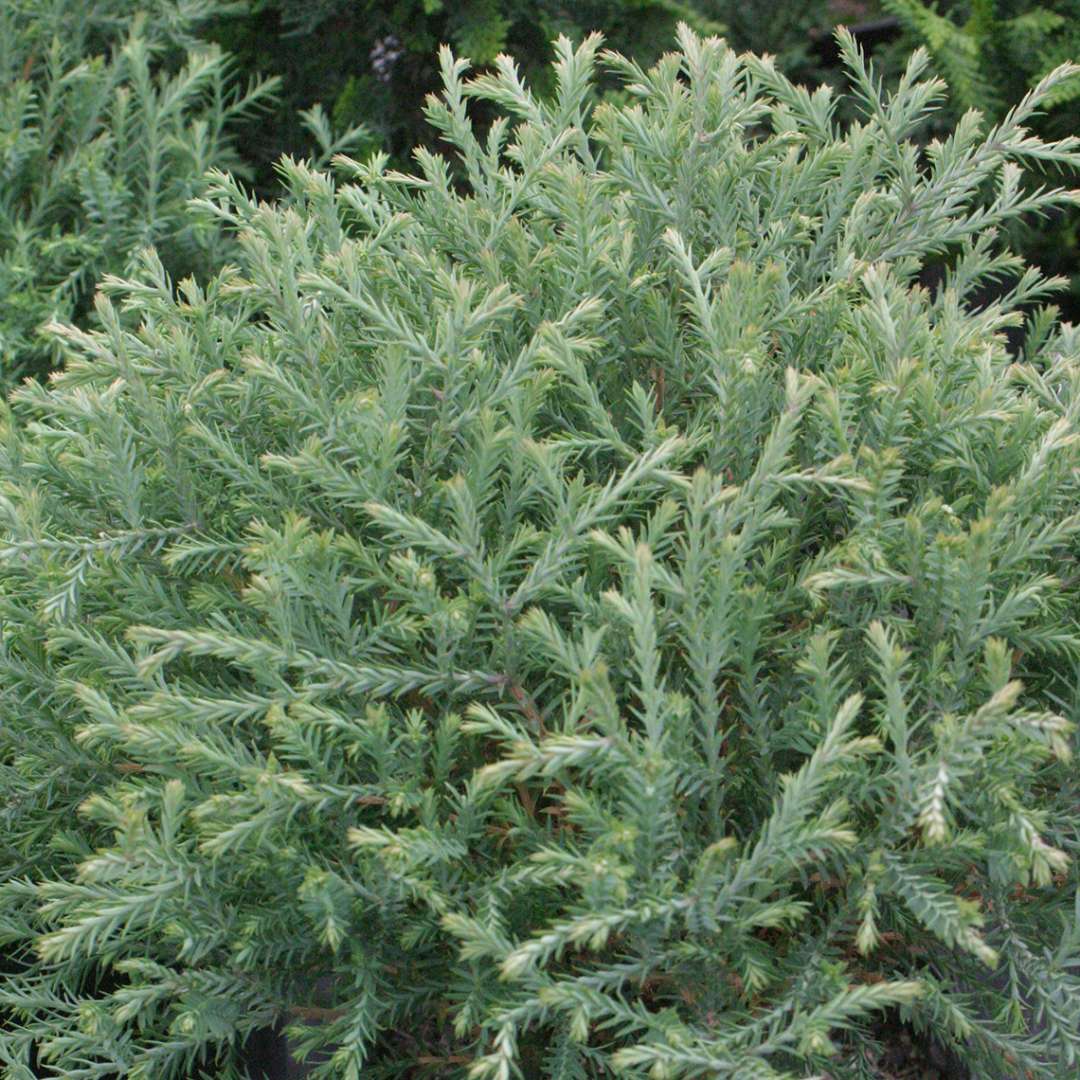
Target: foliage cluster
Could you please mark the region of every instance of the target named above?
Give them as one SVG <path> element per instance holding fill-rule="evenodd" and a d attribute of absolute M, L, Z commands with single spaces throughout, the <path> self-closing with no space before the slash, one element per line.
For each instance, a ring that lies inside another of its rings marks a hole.
<path fill-rule="evenodd" d="M 208 168 L 244 169 L 232 142 L 238 122 L 269 95 L 271 83 L 258 80 L 244 87 L 219 50 L 193 37 L 194 28 L 211 10 L 206 0 L 160 0 L 155 4 L 110 0 L 73 4 L 66 0 L 7 0 L 0 8 L 0 364 L 5 382 L 47 369 L 55 354 L 39 337 L 39 327 L 51 318 L 72 319 L 84 315 L 101 274 L 126 272 L 136 251 L 153 243 L 175 273 L 208 272 L 222 262 L 222 237 L 197 226 L 186 209 Z"/>
<path fill-rule="evenodd" d="M 217 20 L 211 33 L 249 69 L 282 78 L 284 106 L 262 132 L 252 156 L 262 168 L 263 186 L 270 192 L 276 182 L 268 166 L 283 153 L 304 154 L 308 139 L 295 117 L 319 102 L 339 129 L 362 124 L 370 130 L 372 145 L 388 151 L 396 164 L 406 162 L 413 147 L 431 134 L 422 117 L 425 96 L 439 86 L 439 73 L 431 58 L 444 42 L 477 65 L 488 65 L 502 52 L 510 52 L 537 90 L 549 89 L 550 44 L 560 33 L 578 41 L 587 31 L 602 31 L 609 46 L 650 65 L 672 38 L 677 20 L 683 19 L 699 31 L 722 32 L 736 49 L 775 53 L 783 70 L 818 82 L 823 75 L 814 50 L 838 19 L 858 20 L 872 6 L 857 0 L 813 0 L 796 6 L 781 0 L 636 0 L 591 0 L 570 6 L 551 0 L 465 0 L 451 5 L 440 0 L 407 0 L 394 4 L 349 0 L 250 0 L 240 12 Z"/>
<path fill-rule="evenodd" d="M 368 0 L 251 0 L 239 11 L 227 10 L 209 32 L 248 68 L 281 78 L 284 106 L 263 130 L 251 156 L 261 169 L 261 187 L 270 192 L 277 187 L 270 166 L 283 154 L 304 155 L 309 139 L 296 117 L 316 104 L 324 107 L 332 125 L 341 128 L 364 125 L 370 133 L 370 148 L 386 149 L 397 163 L 405 163 L 414 146 L 431 132 L 423 120 L 424 98 L 439 87 L 439 70 L 432 60 L 443 43 L 480 66 L 490 64 L 499 53 L 512 52 L 526 77 L 542 83 L 550 71 L 551 43 L 561 32 L 578 40 L 589 30 L 601 31 L 610 45 L 651 64 L 671 39 L 678 18 L 687 19 L 702 31 L 711 26 L 696 0 L 591 0 L 569 7 L 554 0 L 465 0 L 452 4 L 437 0 L 408 0 L 390 5 Z"/>
<path fill-rule="evenodd" d="M 954 114 L 973 107 L 999 118 L 1055 66 L 1080 56 L 1080 0 L 969 0 L 951 3 L 945 12 L 922 0 L 881 0 L 884 8 L 898 17 L 908 34 L 897 42 L 897 52 L 904 52 L 914 44 L 925 44 L 948 83 Z M 1049 221 L 1029 221 L 1014 229 L 1014 241 L 1023 254 L 1050 272 L 1071 277 L 1069 292 L 1064 301 L 1071 317 L 1080 317 L 1080 213 L 1073 211 L 1054 214 Z M 1064 81 L 1042 104 L 1046 114 L 1038 123 L 1036 129 L 1055 136 L 1074 131 L 1080 94 L 1080 77 Z"/>
<path fill-rule="evenodd" d="M 969 0 L 965 3 L 953 3 L 945 13 L 923 0 L 881 0 L 884 9 L 896 15 L 907 29 L 924 42 L 948 82 L 954 105 L 961 109 L 975 108 L 1000 116 L 1054 68 L 1080 54 L 1080 1 L 1068 0 Z M 1080 99 L 1080 77 L 1064 81 L 1044 102 L 1044 109 L 1053 109 Z"/>
<path fill-rule="evenodd" d="M 873 1016 L 894 1008 L 985 1078 L 1074 1076 L 1080 1056 L 1077 778 L 1072 766 L 1080 652 L 1080 335 L 1040 304 L 1054 284 L 1010 254 L 995 234 L 1014 219 L 1076 198 L 1028 182 L 1030 164 L 1080 165 L 1080 139 L 1045 141 L 1026 130 L 1035 110 L 1072 75 L 1059 69 L 995 124 L 971 115 L 926 148 L 910 140 L 944 93 L 919 52 L 892 94 L 881 91 L 847 35 L 839 37 L 862 120 L 841 131 L 833 93 L 796 87 L 773 64 L 681 29 L 680 48 L 650 70 L 612 53 L 601 58 L 626 97 L 596 103 L 597 38 L 559 42 L 550 98 L 534 96 L 508 59 L 475 78 L 444 49 L 444 91 L 426 110 L 457 162 L 420 149 L 415 174 L 340 158 L 338 176 L 286 161 L 284 200 L 260 205 L 222 174 L 201 204 L 238 234 L 237 266 L 175 289 L 158 260 L 104 286 L 93 331 L 56 327 L 67 363 L 52 385 L 20 388 L 0 434 L 0 643 L 1 941 L 23 970 L 0 985 L 0 1005 L 17 1019 L 0 1037 L 6 1080 L 30 1080 L 30 1061 L 71 1080 L 239 1075 L 237 1045 L 253 1027 L 292 1020 L 298 1044 L 330 1051 L 317 1077 L 780 1077 L 873 1075 Z M 935 292 L 918 284 L 928 259 L 950 264 Z M 989 306 L 969 302 L 987 278 L 1010 282 Z M 480 138 L 469 117 L 473 102 L 501 115 Z M 1004 331 L 1025 324 L 1025 353 L 1010 355 Z"/>

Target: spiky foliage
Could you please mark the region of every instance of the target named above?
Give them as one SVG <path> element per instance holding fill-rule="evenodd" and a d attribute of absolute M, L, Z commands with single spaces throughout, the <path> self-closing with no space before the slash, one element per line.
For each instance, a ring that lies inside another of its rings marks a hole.
<path fill-rule="evenodd" d="M 482 67 L 504 51 L 512 52 L 523 73 L 534 84 L 547 82 L 551 61 L 550 42 L 561 33 L 578 40 L 591 29 L 603 32 L 610 45 L 645 63 L 653 63 L 671 39 L 678 18 L 689 20 L 701 31 L 718 32 L 710 0 L 592 0 L 567 6 L 559 0 L 409 0 L 391 5 L 370 0 L 250 0 L 215 21 L 213 35 L 249 69 L 281 77 L 285 104 L 258 133 L 252 147 L 262 192 L 271 195 L 277 183 L 270 165 L 284 153 L 300 157 L 308 152 L 310 135 L 297 120 L 301 112 L 319 103 L 339 128 L 360 124 L 370 131 L 369 148 L 386 150 L 395 164 L 407 163 L 413 146 L 431 135 L 423 114 L 425 96 L 439 88 L 439 68 L 432 60 L 443 43 Z"/>
<path fill-rule="evenodd" d="M 602 31 L 609 45 L 644 64 L 652 64 L 671 38 L 677 19 L 685 19 L 700 32 L 723 33 L 734 49 L 776 53 L 780 68 L 797 80 L 820 81 L 825 74 L 818 50 L 836 21 L 855 21 L 873 6 L 858 0 L 811 0 L 795 6 L 785 0 L 596 0 L 569 5 L 553 0 L 415 0 L 389 5 L 367 0 L 245 0 L 224 10 L 213 23 L 212 34 L 249 69 L 281 77 L 285 104 L 253 135 L 248 158 L 258 169 L 259 188 L 272 195 L 276 181 L 271 165 L 281 154 L 306 155 L 311 137 L 299 121 L 299 114 L 318 102 L 339 128 L 361 123 L 369 133 L 369 145 L 388 151 L 394 164 L 406 163 L 414 145 L 431 134 L 423 118 L 424 99 L 440 82 L 432 57 L 443 42 L 479 66 L 489 65 L 502 50 L 511 53 L 534 89 L 549 90 L 550 41 L 561 33 L 578 41 L 588 30 Z"/>
<path fill-rule="evenodd" d="M 1018 215 L 1074 196 L 1025 186 L 1024 162 L 1080 160 L 1080 140 L 1046 143 L 1025 132 L 1028 117 L 1070 72 L 1058 71 L 995 126 L 971 117 L 923 153 L 906 138 L 943 92 L 918 53 L 894 94 L 879 89 L 847 36 L 839 38 L 865 120 L 839 134 L 828 89 L 808 96 L 772 67 L 682 30 L 679 49 L 650 70 L 605 54 L 634 103 L 591 105 L 598 40 L 559 44 L 551 99 L 530 94 L 509 59 L 476 79 L 444 51 L 445 93 L 427 109 L 461 167 L 421 150 L 415 176 L 341 159 L 341 179 L 287 163 L 288 205 L 259 205 L 223 176 L 206 204 L 240 233 L 240 263 L 205 286 L 173 286 L 152 257 L 137 277 L 107 282 L 95 333 L 59 327 L 68 365 L 52 386 L 20 389 L 3 431 L 2 654 L 5 880 L 0 896 L 0 940 L 23 968 L 0 988 L 11 1022 L 0 1043 L 9 1079 L 25 1080 L 32 1043 L 45 1070 L 69 1078 L 235 1076 L 237 1045 L 250 1028 L 290 1019 L 298 1046 L 331 1050 L 316 1077 L 863 1077 L 869 1026 L 887 1008 L 951 1047 L 982 1078 L 1071 1076 L 1078 1053 L 1077 788 L 1069 757 L 1077 708 L 1080 336 L 1035 304 L 1054 285 L 995 245 L 994 230 Z M 966 299 L 990 275 L 1016 278 L 999 302 L 973 309 Z M 952 270 L 935 295 L 916 284 L 924 261 L 946 253 Z M 472 98 L 504 113 L 482 143 L 468 119 Z M 1010 356 L 1003 333 L 1032 308 L 1024 357 Z"/>
<path fill-rule="evenodd" d="M 949 81 L 952 94 L 960 107 L 1002 113 L 1056 66 L 1080 56 L 1080 4 L 1075 0 L 1048 0 L 1039 4 L 1028 0 L 973 0 L 955 5 L 945 14 L 934 4 L 919 0 L 882 0 L 882 7 L 896 15 L 907 29 L 923 40 Z M 1075 101 L 1080 95 L 1080 77 L 1062 81 L 1043 101 L 1044 109 Z"/>
<path fill-rule="evenodd" d="M 184 210 L 207 168 L 238 168 L 233 141 L 236 125 L 272 88 L 266 81 L 240 88 L 219 49 L 196 42 L 191 33 L 209 9 L 205 2 L 162 3 L 145 10 L 127 0 L 73 4 L 64 0 L 11 0 L 0 8 L 0 305 L 0 376 L 4 383 L 47 367 L 51 352 L 37 333 L 52 318 L 72 319 L 86 313 L 96 280 L 105 272 L 126 273 L 138 248 L 154 244 L 176 273 L 186 274 L 219 261 L 219 238 L 198 227 Z"/>
<path fill-rule="evenodd" d="M 1080 0 L 975 0 L 951 5 L 945 14 L 922 0 L 883 0 L 884 7 L 898 16 L 908 33 L 900 48 L 919 42 L 929 49 L 936 66 L 949 83 L 950 99 L 957 113 L 973 107 L 999 119 L 1051 70 L 1064 62 L 1080 59 Z M 1011 228 L 1012 243 L 1023 255 L 1052 274 L 1068 276 L 1072 281 L 1064 302 L 1072 319 L 1080 316 L 1080 212 L 1054 213 L 1049 220 L 1028 220 Z M 1036 130 L 1049 137 L 1075 131 L 1076 104 L 1080 99 L 1080 76 L 1060 81 L 1043 100 Z"/>

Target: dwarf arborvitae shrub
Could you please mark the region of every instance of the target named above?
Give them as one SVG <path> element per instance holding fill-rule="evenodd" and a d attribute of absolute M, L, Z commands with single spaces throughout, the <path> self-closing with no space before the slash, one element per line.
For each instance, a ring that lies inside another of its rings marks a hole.
<path fill-rule="evenodd" d="M 211 8 L 209 0 L 165 0 L 132 18 L 139 6 L 128 0 L 5 0 L 0 7 L 0 383 L 6 387 L 19 377 L 45 369 L 54 355 L 38 332 L 48 320 L 80 318 L 89 310 L 96 280 L 104 273 L 125 273 L 140 247 L 154 243 L 171 268 L 184 274 L 219 263 L 221 238 L 200 227 L 185 210 L 208 167 L 238 168 L 233 138 L 237 124 L 272 88 L 269 82 L 240 85 L 221 51 L 193 38 L 194 29 Z"/>
<path fill-rule="evenodd" d="M 845 35 L 840 40 L 864 121 L 840 133 L 829 92 L 793 87 L 768 62 L 682 32 L 679 50 L 650 71 L 608 54 L 632 104 L 590 105 L 598 42 L 559 43 L 554 97 L 538 101 L 506 60 L 478 79 L 444 53 L 445 94 L 427 110 L 455 158 L 418 152 L 416 176 L 341 159 L 340 179 L 285 161 L 286 202 L 259 206 L 223 176 L 206 201 L 240 235 L 240 263 L 203 287 L 171 284 L 152 257 L 132 280 L 107 282 L 95 332 L 64 328 L 66 372 L 18 391 L 3 430 L 0 773 L 5 879 L 0 895 L 4 1075 L 84 1077 L 236 1077 L 240 1042 L 257 1027 L 291 1022 L 296 1048 L 328 1051 L 316 1077 L 874 1077 L 878 1017 L 945 1044 L 979 1078 L 1074 1076 L 1080 1051 L 1077 779 L 1068 761 L 1077 709 L 1080 335 L 1038 304 L 1052 286 L 995 244 L 998 225 L 1072 197 L 1027 186 L 1022 162 L 1079 163 L 1080 140 L 1045 144 L 1024 127 L 1059 70 L 994 127 L 969 114 L 946 140 L 918 149 L 907 137 L 942 93 L 918 53 L 894 94 L 881 91 Z M 505 114 L 481 137 L 468 119 L 472 97 Z M 919 285 L 923 266 L 946 255 L 949 271 L 933 289 Z M 1002 282 L 991 304 L 969 302 L 988 278 Z M 1022 354 L 1009 353 L 1008 329 L 1025 328 Z"/>

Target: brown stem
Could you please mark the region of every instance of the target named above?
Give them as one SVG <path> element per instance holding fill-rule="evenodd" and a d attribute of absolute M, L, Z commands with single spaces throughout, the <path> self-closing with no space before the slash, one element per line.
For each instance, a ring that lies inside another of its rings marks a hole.
<path fill-rule="evenodd" d="M 539 709 L 534 700 L 516 681 L 512 681 L 509 685 L 510 692 L 519 708 L 528 721 L 535 727 L 541 736 L 546 736 L 547 732 Z"/>
<path fill-rule="evenodd" d="M 535 802 L 531 794 L 525 785 L 518 782 L 515 786 L 521 801 L 526 811 L 531 818 L 535 819 L 536 815 L 536 809 Z"/>

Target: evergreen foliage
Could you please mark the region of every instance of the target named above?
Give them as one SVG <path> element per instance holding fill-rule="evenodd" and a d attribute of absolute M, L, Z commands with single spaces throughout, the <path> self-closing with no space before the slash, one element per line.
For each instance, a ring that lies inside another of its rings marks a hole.
<path fill-rule="evenodd" d="M 1043 77 L 1059 65 L 1080 56 L 1080 2 L 1076 0 L 1051 0 L 1035 3 L 1030 0 L 974 0 L 954 5 L 946 15 L 923 0 L 881 0 L 883 7 L 897 16 L 908 30 L 924 42 L 947 79 L 952 96 L 961 108 L 976 108 L 1000 115 Z M 1080 77 L 1062 81 L 1043 102 L 1044 110 L 1080 99 Z"/>
<path fill-rule="evenodd" d="M 950 97 L 958 112 L 975 107 L 999 118 L 1057 65 L 1080 57 L 1080 0 L 975 0 L 951 5 L 946 14 L 923 0 L 882 0 L 884 8 L 898 16 L 908 33 L 900 48 L 924 43 L 949 85 Z M 1028 221 L 1012 231 L 1014 245 L 1023 255 L 1049 272 L 1071 277 L 1066 305 L 1071 317 L 1080 318 L 1080 212 L 1054 213 L 1049 221 Z M 1050 136 L 1074 132 L 1080 93 L 1080 77 L 1064 80 L 1045 98 L 1037 130 Z"/>
<path fill-rule="evenodd" d="M 51 352 L 38 331 L 48 320 L 79 318 L 87 312 L 97 279 L 106 272 L 127 273 L 138 248 L 155 244 L 172 270 L 181 275 L 221 265 L 221 239 L 192 220 L 185 208 L 208 168 L 242 168 L 233 143 L 235 127 L 273 88 L 266 80 L 241 87 L 221 51 L 193 37 L 194 28 L 211 10 L 206 0 L 164 0 L 152 6 L 125 0 L 73 4 L 67 0 L 6 0 L 0 11 L 0 376 L 5 382 L 47 368 Z"/>
<path fill-rule="evenodd" d="M 223 10 L 210 33 L 248 69 L 281 78 L 284 105 L 260 132 L 251 155 L 263 194 L 276 193 L 276 179 L 271 165 L 283 154 L 301 157 L 309 153 L 310 136 L 298 119 L 305 110 L 320 104 L 334 127 L 345 129 L 360 124 L 369 132 L 368 150 L 385 149 L 395 164 L 407 163 L 413 147 L 430 135 L 423 113 L 426 96 L 440 87 L 440 73 L 433 59 L 443 43 L 482 67 L 502 52 L 512 52 L 525 77 L 543 86 L 551 69 L 550 42 L 562 33 L 578 41 L 587 31 L 600 30 L 609 44 L 644 63 L 652 63 L 671 39 L 678 19 L 684 18 L 700 31 L 720 29 L 709 19 L 711 0 L 589 0 L 569 6 L 555 0 L 407 0 L 390 5 L 372 0 L 249 0 Z"/>
<path fill-rule="evenodd" d="M 73 1079 L 239 1076 L 238 1045 L 249 1030 L 290 1020 L 301 1046 L 333 1049 L 316 1077 L 867 1077 L 874 1018 L 889 1008 L 951 1047 L 979 1078 L 1075 1076 L 1080 1048 L 1077 779 L 1069 760 L 1077 711 L 1080 335 L 1041 303 L 1054 286 L 994 239 L 1008 221 L 1076 198 L 1026 183 L 1029 163 L 1080 163 L 1080 139 L 1046 142 L 1025 130 L 1034 110 L 1073 73 L 1056 70 L 997 124 L 972 115 L 924 150 L 908 139 L 944 92 L 918 52 L 895 93 L 884 93 L 845 34 L 839 40 L 864 120 L 841 133 L 829 89 L 806 93 L 764 61 L 681 29 L 679 50 L 651 68 L 560 39 L 550 98 L 533 96 L 508 58 L 476 78 L 444 49 L 444 94 L 427 109 L 457 163 L 421 149 L 415 175 L 341 158 L 337 177 L 284 160 L 285 201 L 261 205 L 221 174 L 202 204 L 238 233 L 238 263 L 204 285 L 172 284 L 155 255 L 103 288 L 95 331 L 56 326 L 68 363 L 58 377 L 17 390 L 0 439 L 0 668 L 3 867 L 0 939 L 21 970 L 0 985 L 4 1077 L 29 1080 L 32 1049 L 46 1073 Z M 597 62 L 621 78 L 630 103 L 593 103 Z M 936 293 L 918 285 L 921 267 L 945 254 L 951 270 Z M 503 114 L 481 141 L 469 120 L 474 100 Z M 988 307 L 968 302 L 984 279 L 1013 281 Z M 1004 331 L 1026 324 L 1024 355 L 1009 355 Z"/>
<path fill-rule="evenodd" d="M 405 165 L 414 146 L 431 135 L 423 115 L 424 98 L 439 87 L 439 71 L 431 59 L 444 42 L 478 66 L 489 65 L 501 51 L 512 52 L 524 76 L 538 92 L 550 91 L 550 42 L 561 33 L 576 41 L 592 30 L 602 31 L 609 46 L 647 66 L 657 59 L 681 17 L 701 33 L 723 33 L 734 49 L 774 53 L 781 70 L 800 81 L 819 82 L 828 76 L 815 52 L 840 18 L 856 20 L 873 6 L 857 0 L 813 0 L 796 6 L 784 0 L 593 0 L 571 6 L 549 0 L 460 0 L 452 5 L 441 0 L 412 0 L 391 5 L 365 0 L 250 0 L 224 7 L 212 24 L 211 35 L 239 59 L 245 68 L 281 79 L 283 105 L 259 130 L 247 150 L 262 195 L 273 195 L 277 184 L 272 165 L 282 153 L 306 156 L 312 143 L 301 116 L 316 104 L 324 108 L 332 126 L 342 130 L 360 125 L 368 135 L 367 149 L 387 150 L 394 165 Z"/>

